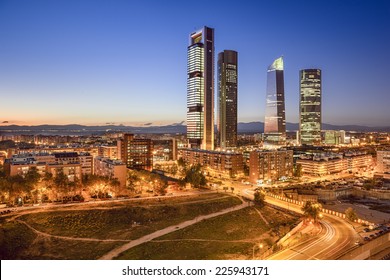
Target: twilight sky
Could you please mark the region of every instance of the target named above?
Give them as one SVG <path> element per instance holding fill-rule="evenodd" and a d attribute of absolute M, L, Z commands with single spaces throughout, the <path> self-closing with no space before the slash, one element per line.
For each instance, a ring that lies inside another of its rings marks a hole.
<path fill-rule="evenodd" d="M 204 25 L 215 28 L 215 54 L 226 48 L 238 51 L 239 59 L 238 119 L 243 122 L 264 121 L 266 78 L 267 66 L 280 55 L 284 55 L 285 71 L 286 122 L 298 122 L 299 70 L 305 68 L 321 68 L 323 76 L 323 122 L 335 124 L 389 125 L 390 117 L 389 67 L 390 63 L 390 2 L 370 0 L 276 1 L 209 1 L 142 1 L 96 0 L 92 1 L 60 0 L 0 0 L 0 123 L 4 121 L 17 124 L 103 124 L 108 122 L 130 124 L 164 124 L 180 122 L 186 120 L 186 59 L 189 34 Z"/>

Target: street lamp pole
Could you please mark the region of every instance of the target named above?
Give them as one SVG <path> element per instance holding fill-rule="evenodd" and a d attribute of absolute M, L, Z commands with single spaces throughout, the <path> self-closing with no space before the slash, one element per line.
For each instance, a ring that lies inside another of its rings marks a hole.
<path fill-rule="evenodd" d="M 253 254 L 252 259 L 255 259 L 255 254 L 254 256 L 255 252 L 255 248 L 258 246 L 260 250 L 263 248 L 263 244 L 255 244 L 253 247 Z"/>

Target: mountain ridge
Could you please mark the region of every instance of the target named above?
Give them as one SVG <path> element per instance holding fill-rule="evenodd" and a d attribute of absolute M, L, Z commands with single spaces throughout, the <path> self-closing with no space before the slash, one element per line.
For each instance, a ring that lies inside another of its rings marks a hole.
<path fill-rule="evenodd" d="M 107 125 L 82 125 L 78 124 L 56 125 L 49 125 L 47 124 L 31 126 L 27 125 L 6 125 L 0 126 L 0 133 L 16 133 L 20 134 L 27 133 L 25 134 L 34 133 L 52 134 L 54 135 L 58 132 L 66 133 L 77 132 L 86 134 L 91 132 L 102 133 L 111 131 L 114 132 L 130 132 L 138 134 L 143 133 L 153 134 L 168 133 L 186 133 L 186 126 L 181 123 L 177 123 L 175 124 L 154 126 L 152 125 L 145 127 L 121 125 L 115 125 L 111 124 Z M 357 125 L 334 125 L 325 123 L 321 126 L 323 130 L 341 130 L 363 132 L 390 132 L 390 126 L 378 126 L 374 127 Z M 263 133 L 264 122 L 240 122 L 238 125 L 238 133 Z M 286 131 L 295 131 L 299 129 L 299 123 L 286 123 Z"/>

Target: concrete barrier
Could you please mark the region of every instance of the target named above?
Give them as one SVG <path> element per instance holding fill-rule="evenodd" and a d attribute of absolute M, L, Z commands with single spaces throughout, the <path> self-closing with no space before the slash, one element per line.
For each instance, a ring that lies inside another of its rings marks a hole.
<path fill-rule="evenodd" d="M 303 207 L 304 202 L 291 199 L 272 194 L 269 194 L 269 196 L 270 196 L 277 199 L 298 205 L 302 205 Z M 331 210 L 324 208 L 323 208 L 320 210 L 324 213 L 328 214 L 341 218 L 345 219 L 346 217 L 345 213 L 342 213 Z M 359 219 L 355 222 L 362 224 L 372 225 L 373 223 L 370 222 L 366 220 Z"/>
<path fill-rule="evenodd" d="M 390 232 L 378 237 L 373 240 L 346 253 L 338 258 L 338 259 L 345 260 L 360 260 L 371 259 L 371 257 L 390 247 Z"/>

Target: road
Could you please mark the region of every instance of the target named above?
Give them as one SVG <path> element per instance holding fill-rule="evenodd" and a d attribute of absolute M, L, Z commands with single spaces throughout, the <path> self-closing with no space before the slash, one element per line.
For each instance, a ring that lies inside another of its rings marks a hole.
<path fill-rule="evenodd" d="M 285 249 L 275 254 L 271 255 L 268 259 L 275 260 L 305 260 L 316 259 L 329 260 L 336 259 L 349 249 L 358 246 L 354 243 L 360 239 L 360 237 L 356 232 L 352 226 L 344 220 L 324 213 L 321 222 L 321 230 L 319 234 L 312 238 L 294 246 Z M 266 202 L 285 209 L 299 213 L 302 213 L 301 206 L 286 202 L 267 196 L 266 197 Z M 253 198 L 253 191 L 248 190 L 243 190 L 242 195 L 249 198 Z"/>

